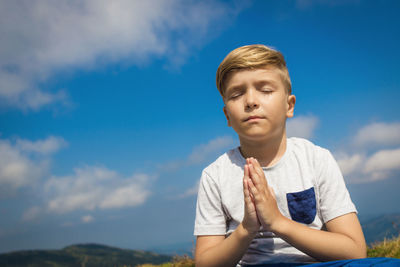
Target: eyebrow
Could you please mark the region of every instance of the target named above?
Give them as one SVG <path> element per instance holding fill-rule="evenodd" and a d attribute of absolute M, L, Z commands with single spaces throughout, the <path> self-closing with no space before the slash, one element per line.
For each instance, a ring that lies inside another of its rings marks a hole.
<path fill-rule="evenodd" d="M 269 85 L 271 85 L 275 87 L 277 86 L 277 83 L 275 81 L 271 80 L 260 80 L 255 82 L 256 86 Z"/>

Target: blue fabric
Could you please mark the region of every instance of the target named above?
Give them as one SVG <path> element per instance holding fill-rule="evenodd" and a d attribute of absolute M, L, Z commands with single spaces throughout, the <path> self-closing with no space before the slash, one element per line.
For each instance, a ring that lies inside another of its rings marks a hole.
<path fill-rule="evenodd" d="M 287 267 L 301 266 L 322 267 L 361 267 L 374 266 L 391 267 L 400 266 L 400 259 L 390 258 L 366 258 L 362 259 L 342 260 L 310 264 L 298 263 L 278 263 L 274 264 L 254 265 L 247 265 L 243 267 L 280 267 L 278 266 Z"/>
<path fill-rule="evenodd" d="M 364 258 L 366 259 L 362 259 L 344 260 L 327 262 L 308 265 L 308 266 L 319 267 L 337 267 L 342 266 L 351 267 L 372 266 L 400 266 L 400 259 L 390 258 Z"/>
<path fill-rule="evenodd" d="M 313 222 L 315 218 L 316 214 L 316 201 L 314 188 L 312 187 L 308 189 L 300 192 L 291 193 L 287 193 L 286 197 L 287 199 L 289 212 L 291 217 L 294 221 L 299 222 L 305 224 L 309 224 Z"/>

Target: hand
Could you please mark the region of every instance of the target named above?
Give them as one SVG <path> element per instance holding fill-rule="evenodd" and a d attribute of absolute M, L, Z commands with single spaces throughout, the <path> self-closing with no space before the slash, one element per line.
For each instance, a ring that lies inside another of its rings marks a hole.
<path fill-rule="evenodd" d="M 248 158 L 247 162 L 249 173 L 248 187 L 250 194 L 250 196 L 255 206 L 258 219 L 263 228 L 273 232 L 275 226 L 283 216 L 279 210 L 273 189 L 269 186 L 265 177 L 264 172 L 261 167 L 257 160 L 253 158 Z"/>
<path fill-rule="evenodd" d="M 249 182 L 251 181 L 249 175 L 249 166 L 247 163 L 244 167 L 243 187 L 244 195 L 244 217 L 242 222 L 242 226 L 251 234 L 253 234 L 259 231 L 261 225 L 258 220 L 254 199 L 251 194 L 249 190 Z"/>

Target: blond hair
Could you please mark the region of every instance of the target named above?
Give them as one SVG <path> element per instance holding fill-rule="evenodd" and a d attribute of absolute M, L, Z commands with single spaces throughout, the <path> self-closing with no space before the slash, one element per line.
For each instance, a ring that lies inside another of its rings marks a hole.
<path fill-rule="evenodd" d="M 218 68 L 216 76 L 216 84 L 220 93 L 224 98 L 225 84 L 228 75 L 234 72 L 242 70 L 265 68 L 271 66 L 278 68 L 281 72 L 281 77 L 288 94 L 291 95 L 291 83 L 290 78 L 283 55 L 278 51 L 264 45 L 257 44 L 253 45 L 249 45 L 240 47 L 235 49 L 228 54 L 221 63 Z"/>

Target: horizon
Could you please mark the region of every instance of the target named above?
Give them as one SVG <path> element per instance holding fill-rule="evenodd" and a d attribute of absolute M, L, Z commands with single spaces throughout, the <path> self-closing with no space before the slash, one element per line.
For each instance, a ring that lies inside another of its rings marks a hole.
<path fill-rule="evenodd" d="M 223 103 L 215 84 L 215 73 L 220 62 L 232 50 L 243 45 L 261 43 L 277 49 L 284 55 L 292 82 L 292 90 L 297 99 L 294 118 L 287 120 L 288 136 L 305 138 L 331 151 L 340 166 L 353 201 L 361 217 L 400 212 L 400 125 L 398 100 L 400 96 L 400 20 L 398 16 L 400 2 L 392 0 L 383 2 L 350 0 L 335 1 L 307 0 L 270 2 L 260 1 L 154 1 L 92 1 L 72 2 L 64 0 L 56 3 L 45 1 L 0 1 L 0 93 L 0 253 L 28 249 L 57 249 L 79 243 L 95 243 L 124 248 L 139 249 L 194 241 L 193 233 L 197 187 L 202 170 L 224 152 L 238 146 L 237 135 L 227 124 L 222 109 Z"/>

